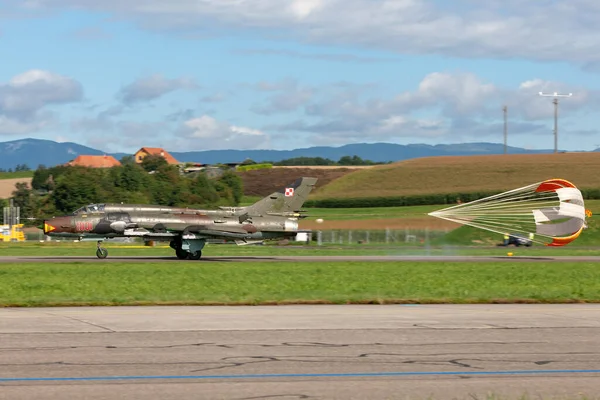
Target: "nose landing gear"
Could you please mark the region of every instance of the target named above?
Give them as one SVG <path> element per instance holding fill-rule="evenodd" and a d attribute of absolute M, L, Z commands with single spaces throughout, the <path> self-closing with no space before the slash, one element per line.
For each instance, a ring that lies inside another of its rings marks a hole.
<path fill-rule="evenodd" d="M 105 259 L 108 255 L 108 250 L 105 248 L 101 247 L 102 242 L 101 240 L 97 242 L 97 247 L 96 256 L 101 259 Z"/>

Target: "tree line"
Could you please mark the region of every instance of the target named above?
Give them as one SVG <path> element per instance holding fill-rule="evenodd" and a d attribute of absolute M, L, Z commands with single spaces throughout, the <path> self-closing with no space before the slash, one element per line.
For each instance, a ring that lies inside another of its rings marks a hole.
<path fill-rule="evenodd" d="M 16 172 L 31 171 L 31 168 L 26 164 L 17 164 L 17 165 L 14 169 L 10 168 L 7 170 L 0 168 L 0 172 L 7 172 L 9 173 Z"/>
<path fill-rule="evenodd" d="M 374 162 L 370 160 L 364 160 L 355 154 L 354 156 L 343 156 L 337 162 L 328 158 L 318 157 L 296 157 L 275 162 L 269 161 L 264 161 L 261 163 L 269 163 L 275 166 L 352 166 L 375 165 L 386 164 L 392 162 Z"/>
<path fill-rule="evenodd" d="M 61 165 L 49 168 L 41 165 L 34 172 L 30 188 L 27 183 L 17 183 L 12 194 L 14 205 L 20 207 L 21 220 L 28 225 L 39 224 L 43 218 L 70 213 L 83 205 L 93 203 L 116 203 L 153 204 L 178 207 L 209 208 L 220 206 L 235 206 L 240 204 L 243 194 L 242 179 L 232 171 L 226 171 L 217 178 L 210 179 L 202 172 L 189 176 L 182 175 L 178 166 L 169 165 L 161 156 L 146 156 L 141 164 L 136 164 L 132 158 L 123 158 L 122 165 L 109 168 L 94 168 Z M 0 205 L 7 206 L 7 200 L 0 201 Z M 24 218 L 36 218 L 29 221 Z"/>
<path fill-rule="evenodd" d="M 297 157 L 276 161 L 261 161 L 260 164 L 271 164 L 277 166 L 350 166 L 373 165 L 378 165 L 391 163 L 393 161 L 381 162 L 376 162 L 369 160 L 365 160 L 356 155 L 351 156 L 343 156 L 337 161 L 328 158 L 318 157 Z M 0 168 L 0 172 L 12 172 L 31 171 L 31 168 L 24 164 L 18 164 L 14 169 L 10 168 L 7 170 Z M 119 161 L 123 164 L 133 161 L 133 156 L 125 156 Z M 257 164 L 257 162 L 251 159 L 247 159 L 240 164 L 245 165 Z M 42 165 L 37 168 L 46 168 Z"/>

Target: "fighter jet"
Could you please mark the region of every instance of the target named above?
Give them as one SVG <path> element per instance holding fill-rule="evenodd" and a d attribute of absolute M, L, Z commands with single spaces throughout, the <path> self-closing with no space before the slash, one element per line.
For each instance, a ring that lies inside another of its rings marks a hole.
<path fill-rule="evenodd" d="M 52 218 L 44 221 L 43 229 L 45 234 L 54 237 L 64 237 L 82 240 L 98 240 L 96 254 L 99 259 L 108 257 L 108 249 L 101 247 L 102 240 L 120 237 L 138 237 L 146 240 L 169 241 L 178 259 L 198 260 L 207 241 L 232 241 L 239 245 L 259 243 L 269 240 L 278 240 L 294 237 L 298 230 L 298 220 L 307 216 L 301 207 L 316 184 L 317 178 L 303 177 L 286 187 L 279 190 L 249 206 L 237 207 L 220 207 L 215 210 L 207 210 L 136 204 L 90 204 L 80 208 L 69 215 Z"/>

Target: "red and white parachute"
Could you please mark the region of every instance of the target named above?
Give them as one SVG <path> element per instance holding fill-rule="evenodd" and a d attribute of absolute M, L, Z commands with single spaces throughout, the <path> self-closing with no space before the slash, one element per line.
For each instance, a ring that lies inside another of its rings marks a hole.
<path fill-rule="evenodd" d="M 506 235 L 518 233 L 529 237 L 532 241 L 549 246 L 563 246 L 575 240 L 586 226 L 586 216 L 591 216 L 591 212 L 585 209 L 584 202 L 581 192 L 569 181 L 562 179 L 550 179 L 506 192 L 470 202 L 453 206 L 437 211 L 429 213 L 429 215 L 447 220 Z"/>

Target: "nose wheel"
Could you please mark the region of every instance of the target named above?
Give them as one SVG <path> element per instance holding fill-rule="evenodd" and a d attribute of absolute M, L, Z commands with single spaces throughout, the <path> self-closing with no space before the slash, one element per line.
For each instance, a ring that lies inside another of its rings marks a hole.
<path fill-rule="evenodd" d="M 96 256 L 101 259 L 105 259 L 108 255 L 108 250 L 105 248 L 101 247 L 102 240 L 97 242 L 97 247 Z"/>

